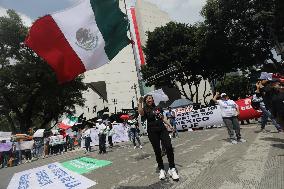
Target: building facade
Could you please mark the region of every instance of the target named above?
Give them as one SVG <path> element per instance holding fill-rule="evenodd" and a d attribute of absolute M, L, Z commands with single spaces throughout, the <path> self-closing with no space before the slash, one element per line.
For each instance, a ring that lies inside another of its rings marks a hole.
<path fill-rule="evenodd" d="M 85 118 L 89 119 L 97 116 L 97 112 L 107 107 L 111 113 L 120 111 L 122 109 L 131 109 L 134 101 L 135 107 L 137 104 L 137 99 L 140 95 L 137 70 L 135 64 L 135 60 L 132 45 L 128 45 L 108 64 L 97 69 L 86 72 L 84 81 L 90 88 L 82 95 L 86 100 L 84 107 L 76 107 L 76 115 L 84 114 Z M 137 0 L 135 6 L 136 14 L 136 18 L 140 35 L 141 43 L 142 47 L 145 43 L 147 38 L 146 31 L 152 31 L 157 27 L 164 25 L 171 21 L 167 13 L 163 12 L 155 5 L 143 0 Z M 125 8 L 130 5 L 125 5 L 123 0 L 120 0 L 121 11 L 126 12 Z"/>

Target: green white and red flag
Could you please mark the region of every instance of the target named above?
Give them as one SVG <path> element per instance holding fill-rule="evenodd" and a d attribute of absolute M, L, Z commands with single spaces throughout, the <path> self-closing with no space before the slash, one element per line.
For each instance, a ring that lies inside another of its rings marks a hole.
<path fill-rule="evenodd" d="M 67 116 L 66 118 L 62 120 L 62 121 L 59 125 L 58 127 L 61 129 L 67 130 L 75 125 L 78 121 L 78 117 Z"/>
<path fill-rule="evenodd" d="M 89 70 L 95 69 L 107 63 L 115 57 L 118 53 L 121 50 L 130 43 L 130 41 L 127 36 L 128 24 L 127 16 L 119 9 L 119 0 L 83 0 L 75 6 L 60 12 L 42 17 L 34 22 L 24 43 L 29 47 L 47 62 L 53 69 L 56 73 L 58 81 L 61 83 L 72 80 L 82 73 Z"/>

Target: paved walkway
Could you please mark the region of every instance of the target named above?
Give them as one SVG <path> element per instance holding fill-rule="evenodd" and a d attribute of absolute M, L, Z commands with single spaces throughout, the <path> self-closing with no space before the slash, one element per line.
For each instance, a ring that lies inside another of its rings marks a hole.
<path fill-rule="evenodd" d="M 284 133 L 276 133 L 272 126 L 266 128 L 272 131 L 266 133 L 260 132 L 256 125 L 251 124 L 242 127 L 241 133 L 248 142 L 246 143 L 233 145 L 227 142 L 227 133 L 225 128 L 219 128 L 190 132 L 184 132 L 180 133 L 180 137 L 172 141 L 175 151 L 176 165 L 181 178 L 179 182 L 175 182 L 170 179 L 163 181 L 158 180 L 158 172 L 153 151 L 147 137 L 143 137 L 144 149 L 134 149 L 130 143 L 126 143 L 117 145 L 106 154 L 102 155 L 98 155 L 96 150 L 88 156 L 92 157 L 112 161 L 112 165 L 101 168 L 84 175 L 98 183 L 92 188 L 99 189 L 146 189 L 150 188 L 157 189 L 161 188 L 176 189 L 263 189 L 284 189 Z M 0 189 L 6 188 L 14 173 L 53 162 L 60 162 L 72 159 L 84 155 L 82 151 L 74 151 L 60 156 L 56 156 L 11 168 L 0 169 Z M 168 165 L 166 157 L 164 162 Z"/>

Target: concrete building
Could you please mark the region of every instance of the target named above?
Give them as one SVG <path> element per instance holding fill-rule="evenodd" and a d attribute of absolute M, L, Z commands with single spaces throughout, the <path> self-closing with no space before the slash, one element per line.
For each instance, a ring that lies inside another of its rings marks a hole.
<path fill-rule="evenodd" d="M 77 116 L 84 112 L 84 116 L 88 119 L 97 116 L 97 112 L 107 107 L 108 107 L 110 112 L 120 111 L 122 109 L 128 109 L 132 108 L 132 100 L 137 105 L 136 96 L 140 97 L 140 91 L 138 85 L 138 80 L 133 51 L 131 45 L 128 45 L 108 64 L 97 69 L 86 72 L 84 82 L 88 84 L 89 88 L 83 95 L 86 100 L 85 107 L 77 107 L 76 112 Z M 152 31 L 157 27 L 164 25 L 171 21 L 167 13 L 163 12 L 155 5 L 143 0 L 137 0 L 135 8 L 136 8 L 136 15 L 142 46 L 146 43 L 146 31 Z M 125 12 L 125 6 L 123 0 L 120 1 L 120 6 L 123 12 Z"/>
<path fill-rule="evenodd" d="M 110 113 L 118 112 L 122 109 L 131 109 L 133 101 L 136 108 L 137 104 L 137 97 L 139 98 L 140 94 L 140 90 L 138 86 L 138 78 L 132 46 L 128 45 L 108 64 L 97 69 L 86 72 L 84 82 L 88 84 L 89 88 L 83 95 L 86 100 L 85 106 L 76 108 L 76 114 L 79 115 L 83 113 L 86 118 L 89 119 L 97 116 L 97 112 L 106 108 L 108 108 Z M 147 40 L 146 31 L 152 31 L 157 27 L 164 25 L 172 20 L 166 12 L 160 10 L 156 5 L 144 0 L 137 0 L 135 4 L 136 18 L 140 35 L 141 45 L 144 46 Z M 164 91 L 169 97 L 169 101 L 161 105 L 165 107 L 170 105 L 175 99 L 183 98 L 175 88 L 162 87 Z M 204 104 L 203 95 L 211 92 L 210 85 L 207 81 L 201 81 L 199 88 L 199 94 L 198 103 Z M 120 6 L 122 11 L 125 12 L 124 0 L 120 0 Z M 186 93 L 189 94 L 189 90 L 186 86 Z M 209 101 L 212 96 L 206 98 Z M 194 87 L 191 91 L 195 92 Z M 153 86 L 150 90 L 154 90 Z M 132 2 L 134 0 L 128 0 Z M 205 87 L 206 89 L 204 94 Z"/>

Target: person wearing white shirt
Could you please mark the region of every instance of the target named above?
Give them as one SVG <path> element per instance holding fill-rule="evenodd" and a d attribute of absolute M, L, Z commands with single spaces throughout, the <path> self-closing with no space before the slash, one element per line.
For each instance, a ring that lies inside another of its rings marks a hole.
<path fill-rule="evenodd" d="M 213 99 L 213 101 L 217 103 L 220 107 L 223 120 L 227 128 L 230 139 L 232 144 L 236 144 L 239 142 L 245 142 L 247 141 L 241 138 L 239 121 L 238 120 L 237 116 L 239 115 L 239 108 L 237 104 L 232 100 L 231 101 L 226 93 L 222 93 L 220 96 L 218 92 L 216 92 L 216 94 Z M 220 100 L 217 100 L 218 97 L 221 97 Z M 235 136 L 236 133 L 236 138 Z"/>
<path fill-rule="evenodd" d="M 113 124 L 112 126 L 113 123 L 109 123 L 108 128 L 107 126 L 107 131 L 109 133 L 107 133 L 109 146 L 111 149 L 113 146 L 112 138 L 115 133 L 113 128 Z"/>
<path fill-rule="evenodd" d="M 106 125 L 103 123 L 102 119 L 99 119 L 97 120 L 98 122 L 97 128 L 99 132 L 98 137 L 99 135 L 99 154 L 104 153 L 106 153 L 106 136 L 108 132 L 107 129 Z"/>
<path fill-rule="evenodd" d="M 57 155 L 57 154 L 59 151 L 59 144 L 58 146 L 59 142 L 59 139 L 57 135 L 57 134 L 52 135 L 54 136 L 50 136 L 50 143 L 49 143 L 51 147 L 51 155 Z"/>

